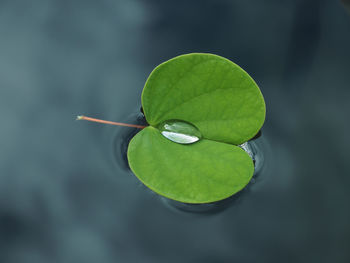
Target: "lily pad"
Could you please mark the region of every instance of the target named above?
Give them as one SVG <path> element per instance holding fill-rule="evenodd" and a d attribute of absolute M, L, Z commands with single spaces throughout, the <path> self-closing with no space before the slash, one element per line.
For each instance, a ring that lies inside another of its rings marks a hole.
<path fill-rule="evenodd" d="M 139 179 L 148 187 L 154 191 L 168 198 L 187 203 L 205 203 L 212 202 L 224 199 L 239 191 L 249 182 L 254 171 L 254 166 L 252 160 L 246 152 L 237 146 L 205 139 L 190 145 L 182 145 L 171 141 L 161 135 L 158 129 L 151 127 L 147 127 L 138 133 L 131 141 L 129 145 L 128 152 L 129 163 L 132 170 Z"/>
<path fill-rule="evenodd" d="M 259 131 L 265 120 L 265 103 L 259 88 L 252 78 L 241 68 L 229 60 L 216 55 L 195 53 L 179 56 L 163 63 L 154 69 L 147 80 L 142 93 L 142 105 L 147 122 L 154 127 L 164 121 L 175 119 L 186 121 L 196 126 L 200 131 L 204 138 L 238 145 L 250 139 Z"/>
<path fill-rule="evenodd" d="M 209 54 L 194 53 L 176 57 L 156 67 L 148 78 L 142 93 L 142 104 L 145 116 L 150 126 L 140 131 L 131 141 L 128 148 L 128 159 L 131 170 L 144 184 L 157 193 L 171 199 L 187 203 L 207 203 L 224 199 L 238 192 L 248 184 L 254 172 L 254 165 L 248 154 L 237 145 L 247 141 L 253 137 L 261 128 L 265 119 L 265 103 L 259 88 L 251 77 L 236 64 L 220 56 Z M 188 144 L 184 144 L 183 138 L 189 139 Z M 199 139 L 191 141 L 192 137 Z"/>

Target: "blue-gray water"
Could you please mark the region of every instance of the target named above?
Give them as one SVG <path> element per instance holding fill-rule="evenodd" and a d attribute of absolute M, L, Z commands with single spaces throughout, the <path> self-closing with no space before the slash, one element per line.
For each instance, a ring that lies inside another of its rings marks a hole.
<path fill-rule="evenodd" d="M 252 1 L 207 0 L 203 1 L 79 0 L 0 0 L 0 110 L 1 114 L 0 143 L 0 263 L 83 262 L 168 263 L 265 262 L 350 262 L 350 179 L 349 158 L 350 36 L 350 16 L 339 0 Z M 156 65 L 177 55 L 191 52 L 209 52 L 229 58 L 250 73 L 260 86 L 267 104 L 267 117 L 262 136 L 268 143 L 267 168 L 238 200 L 222 212 L 208 215 L 185 213 L 174 210 L 140 184 L 113 154 L 113 145 L 122 128 L 74 121 L 76 115 L 81 114 L 117 121 L 127 120 L 139 110 L 142 87 L 148 75 Z"/>

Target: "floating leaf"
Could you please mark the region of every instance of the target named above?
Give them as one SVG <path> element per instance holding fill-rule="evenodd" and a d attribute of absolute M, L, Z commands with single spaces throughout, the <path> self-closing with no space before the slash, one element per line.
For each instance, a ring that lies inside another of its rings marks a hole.
<path fill-rule="evenodd" d="M 142 93 L 142 103 L 145 116 L 149 124 L 156 127 L 161 122 L 173 119 L 187 121 L 199 129 L 204 138 L 238 145 L 252 138 L 260 129 L 265 119 L 265 103 L 259 88 L 249 75 L 237 65 L 226 59 L 216 55 L 195 53 L 177 57 L 166 62 L 155 68 L 149 77 Z"/>
<path fill-rule="evenodd" d="M 162 136 L 157 128 L 151 127 L 147 127 L 138 133 L 131 141 L 128 148 L 128 155 L 130 167 L 135 174 L 144 184 L 155 192 L 171 199 L 187 203 L 205 203 L 212 202 L 224 199 L 239 191 L 249 182 L 254 171 L 254 166 L 252 160 L 246 152 L 237 146 L 219 142 L 204 139 L 189 145 L 182 145 L 171 141 Z"/>
<path fill-rule="evenodd" d="M 154 191 L 166 197 L 179 201 L 189 203 L 204 203 L 217 201 L 229 197 L 244 188 L 250 180 L 254 172 L 254 165 L 248 154 L 236 145 L 242 144 L 252 138 L 261 128 L 265 119 L 265 103 L 259 88 L 250 76 L 236 64 L 218 55 L 193 53 L 177 57 L 165 62 L 154 69 L 146 82 L 142 95 L 142 104 L 145 116 L 150 126 L 139 132 L 131 141 L 128 148 L 128 158 L 130 167 L 137 177 L 147 186 Z M 182 143 L 191 143 L 186 146 Z"/>

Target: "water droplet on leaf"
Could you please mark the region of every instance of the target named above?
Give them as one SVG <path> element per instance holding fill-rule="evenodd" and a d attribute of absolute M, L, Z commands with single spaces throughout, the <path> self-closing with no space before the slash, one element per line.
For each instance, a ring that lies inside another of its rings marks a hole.
<path fill-rule="evenodd" d="M 190 123 L 184 121 L 176 120 L 168 120 L 158 125 L 157 129 L 158 128 L 163 136 L 172 141 L 181 144 L 190 144 L 196 142 L 200 140 L 202 136 L 200 132 L 195 126 Z"/>

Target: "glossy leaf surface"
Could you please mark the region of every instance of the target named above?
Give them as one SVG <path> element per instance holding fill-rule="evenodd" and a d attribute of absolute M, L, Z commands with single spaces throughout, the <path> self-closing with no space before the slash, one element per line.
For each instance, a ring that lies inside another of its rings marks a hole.
<path fill-rule="evenodd" d="M 206 203 L 221 200 L 228 197 L 241 190 L 250 180 L 254 171 L 254 166 L 252 160 L 246 152 L 237 146 L 227 144 L 204 139 L 189 145 L 184 145 L 172 142 L 161 135 L 158 129 L 151 127 L 147 127 L 138 133 L 131 141 L 129 145 L 128 152 L 129 165 L 134 173 L 144 184 L 155 192 L 171 199 L 187 203 Z"/>
<path fill-rule="evenodd" d="M 130 142 L 128 150 L 128 159 L 131 170 L 144 184 L 157 193 L 171 199 L 187 203 L 205 203 L 217 201 L 228 197 L 238 192 L 247 185 L 254 173 L 254 165 L 252 160 L 246 152 L 237 146 L 251 139 L 261 128 L 265 119 L 265 103 L 259 88 L 249 75 L 237 65 L 226 59 L 216 55 L 195 53 L 180 56 L 163 63 L 156 68 L 149 77 L 142 93 L 142 104 L 145 116 L 150 126 L 139 132 Z"/>
<path fill-rule="evenodd" d="M 196 126 L 200 131 L 204 138 L 238 145 L 252 138 L 260 129 L 265 119 L 265 103 L 259 88 L 250 76 L 236 64 L 222 57 L 216 55 L 195 53 L 180 56 L 163 63 L 154 69 L 146 83 L 142 95 L 142 103 L 146 119 L 150 125 L 155 126 L 164 121 L 174 119 L 186 121 Z"/>

